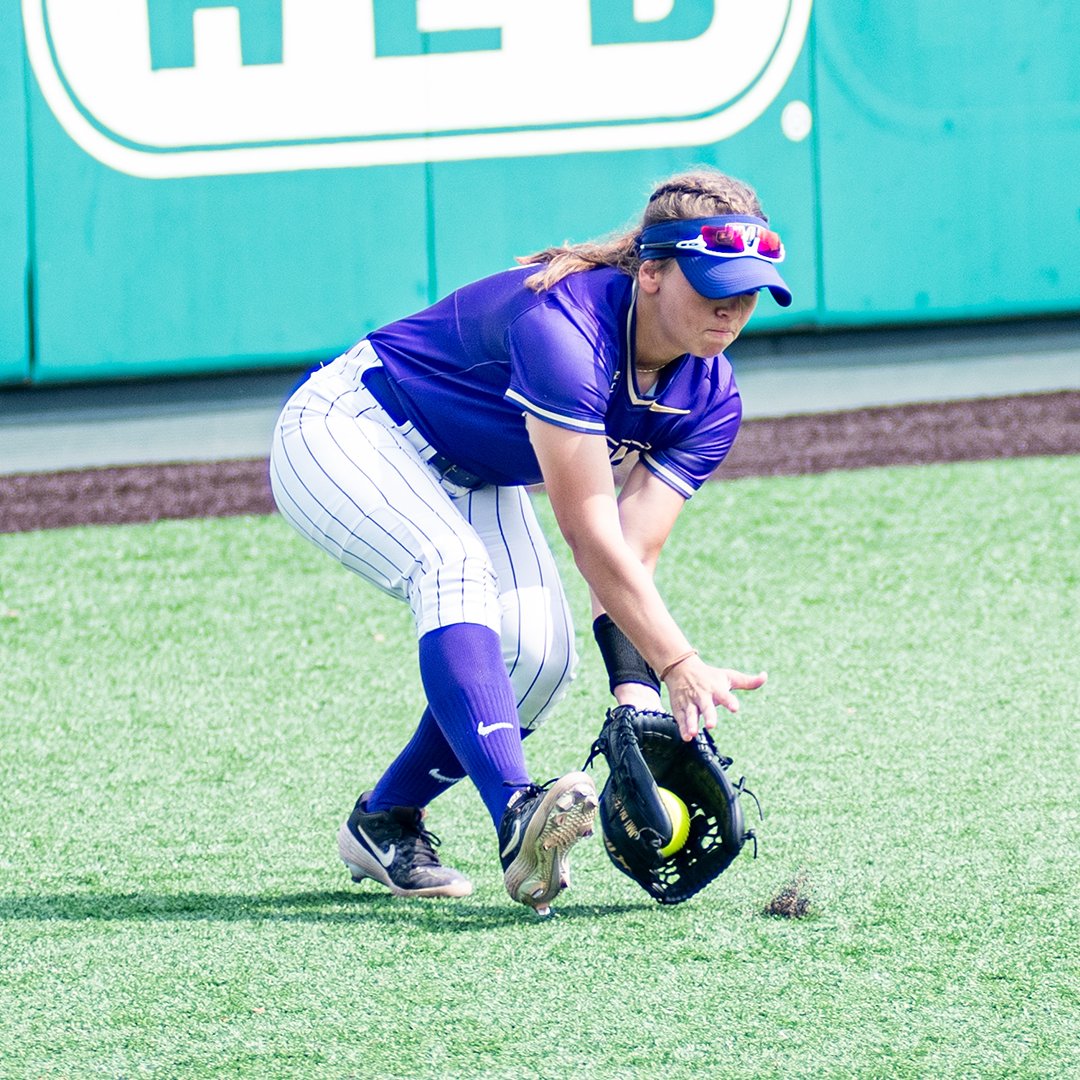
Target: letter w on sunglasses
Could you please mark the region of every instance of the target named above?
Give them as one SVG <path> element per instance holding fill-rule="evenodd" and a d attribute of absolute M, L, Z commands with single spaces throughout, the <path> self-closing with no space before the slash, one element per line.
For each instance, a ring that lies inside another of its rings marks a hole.
<path fill-rule="evenodd" d="M 647 244 L 651 248 L 673 248 L 677 250 L 690 251 L 723 258 L 751 256 L 778 263 L 785 259 L 785 250 L 778 232 L 749 223 L 728 223 L 720 226 L 703 225 L 698 236 L 688 239 Z"/>

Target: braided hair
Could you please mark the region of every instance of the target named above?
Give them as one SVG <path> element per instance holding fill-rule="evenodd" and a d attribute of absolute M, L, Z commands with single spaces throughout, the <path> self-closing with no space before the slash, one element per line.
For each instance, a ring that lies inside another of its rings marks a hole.
<path fill-rule="evenodd" d="M 638 255 L 638 239 L 643 229 L 659 222 L 709 217 L 727 214 L 748 214 L 766 219 L 755 191 L 747 184 L 713 168 L 703 166 L 670 177 L 657 185 L 650 196 L 640 223 L 603 239 L 551 247 L 516 260 L 523 265 L 537 265 L 542 268 L 525 279 L 526 286 L 537 292 L 549 288 L 570 274 L 606 266 L 616 268 L 631 276 L 636 276 L 641 261 Z"/>

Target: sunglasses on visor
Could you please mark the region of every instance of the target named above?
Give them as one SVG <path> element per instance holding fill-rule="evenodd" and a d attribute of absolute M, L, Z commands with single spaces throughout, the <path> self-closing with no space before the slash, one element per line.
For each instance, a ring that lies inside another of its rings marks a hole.
<path fill-rule="evenodd" d="M 778 263 L 785 259 L 785 251 L 779 234 L 772 230 L 751 223 L 727 223 L 722 225 L 702 225 L 698 236 L 691 239 L 650 243 L 643 245 L 649 248 L 672 249 L 701 253 L 723 258 L 751 256 Z"/>

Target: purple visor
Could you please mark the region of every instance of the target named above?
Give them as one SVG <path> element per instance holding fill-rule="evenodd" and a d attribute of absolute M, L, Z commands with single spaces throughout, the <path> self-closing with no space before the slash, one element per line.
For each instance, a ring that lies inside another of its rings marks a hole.
<path fill-rule="evenodd" d="M 678 257 L 680 268 L 694 289 L 703 296 L 715 299 L 768 288 L 778 304 L 787 307 L 793 302 L 791 292 L 775 267 L 785 259 L 785 249 L 779 236 L 762 218 L 746 215 L 729 215 L 707 218 L 661 222 L 647 227 L 638 241 L 641 260 Z"/>

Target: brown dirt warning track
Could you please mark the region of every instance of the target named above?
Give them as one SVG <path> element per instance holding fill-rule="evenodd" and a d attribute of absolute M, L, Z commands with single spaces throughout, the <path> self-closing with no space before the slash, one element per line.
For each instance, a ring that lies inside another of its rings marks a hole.
<path fill-rule="evenodd" d="M 718 479 L 820 473 L 828 470 L 1044 455 L 1080 454 L 1080 390 L 1013 397 L 898 406 L 750 421 L 743 424 L 735 447 L 716 475 Z M 154 520 L 268 513 L 274 511 L 264 458 L 208 463 L 160 464 L 0 476 L 0 533 L 84 525 L 149 522 Z"/>

